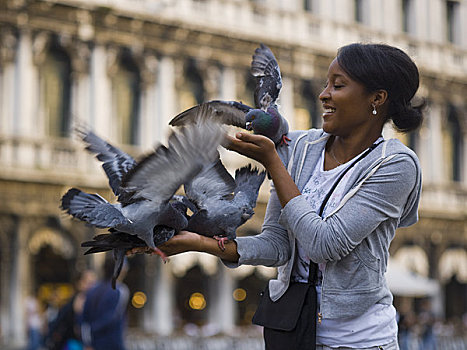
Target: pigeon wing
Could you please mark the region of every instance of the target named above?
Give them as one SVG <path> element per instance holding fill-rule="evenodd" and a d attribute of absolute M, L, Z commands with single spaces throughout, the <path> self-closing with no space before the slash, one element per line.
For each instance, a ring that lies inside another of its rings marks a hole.
<path fill-rule="evenodd" d="M 82 127 L 77 127 L 76 131 L 84 142 L 87 144 L 86 149 L 91 153 L 95 154 L 96 158 L 102 162 L 102 166 L 109 180 L 109 185 L 116 196 L 120 195 L 121 191 L 120 187 L 123 176 L 136 165 L 136 161 L 129 155 L 116 147 L 115 147 L 102 139 L 93 132 Z"/>
<path fill-rule="evenodd" d="M 235 181 L 237 185 L 235 192 L 235 197 L 239 197 L 239 194 L 242 194 L 243 198 L 248 204 L 251 208 L 255 208 L 260 187 L 263 182 L 265 178 L 266 173 L 263 171 L 260 172 L 258 169 L 254 168 L 250 165 L 237 169 L 235 173 Z"/>
<path fill-rule="evenodd" d="M 97 194 L 89 194 L 75 188 L 71 188 L 62 198 L 61 203 L 61 208 L 74 217 L 97 227 L 102 228 L 114 227 L 118 225 L 128 224 L 129 220 L 113 205 Z"/>
<path fill-rule="evenodd" d="M 274 104 L 278 97 L 282 86 L 282 81 L 279 66 L 275 57 L 271 50 L 265 44 L 260 44 L 260 47 L 255 50 L 251 64 L 251 74 L 257 78 L 255 91 L 254 95 L 256 107 L 265 110 L 269 105 Z"/>
<path fill-rule="evenodd" d="M 161 204 L 169 201 L 179 187 L 197 174 L 205 164 L 208 164 L 217 158 L 217 148 L 224 139 L 224 132 L 219 123 L 202 123 L 187 126 L 175 131 L 170 135 L 167 147 L 161 145 L 151 154 L 138 163 L 127 175 L 123 180 L 122 187 L 132 195 L 119 198 L 123 205 L 139 200 L 147 200 L 155 207 L 159 208 Z M 203 110 L 209 107 L 200 108 L 200 113 L 207 113 Z"/>
<path fill-rule="evenodd" d="M 190 201 L 196 203 L 198 208 L 207 209 L 207 204 L 210 200 L 228 197 L 232 195 L 236 186 L 235 181 L 225 168 L 220 159 L 219 158 L 216 162 L 204 167 L 203 171 L 198 174 L 193 180 L 185 184 L 184 188 L 186 194 Z"/>
<path fill-rule="evenodd" d="M 212 114 L 207 117 L 213 118 L 223 124 L 236 126 L 246 129 L 245 120 L 245 115 L 253 108 L 238 101 L 229 101 L 213 100 L 196 106 L 182 112 L 173 118 L 169 123 L 171 126 L 180 126 L 189 123 L 194 123 L 199 122 L 200 118 L 199 109 L 204 105 L 209 105 L 212 110 Z"/>

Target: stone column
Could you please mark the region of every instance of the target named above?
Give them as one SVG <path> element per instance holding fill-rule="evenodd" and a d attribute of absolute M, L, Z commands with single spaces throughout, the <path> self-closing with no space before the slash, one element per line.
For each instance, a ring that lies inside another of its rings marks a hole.
<path fill-rule="evenodd" d="M 227 100 L 236 100 L 236 87 L 235 70 L 229 67 L 224 67 L 221 72 L 220 87 L 219 91 L 220 99 Z"/>
<path fill-rule="evenodd" d="M 231 332 L 235 326 L 235 311 L 236 313 L 235 304 L 232 295 L 232 293 L 235 287 L 235 282 L 232 276 L 226 267 L 220 262 L 216 278 L 211 279 L 212 284 L 209 293 L 210 300 L 212 300 L 209 310 L 208 323 L 216 328 L 216 330 L 227 334 Z"/>
<path fill-rule="evenodd" d="M 33 43 L 31 37 L 31 32 L 25 29 L 21 31 L 17 54 L 16 67 L 16 83 L 14 93 L 14 113 L 13 130 L 16 134 L 25 135 L 32 135 L 37 133 L 37 124 L 35 120 L 37 116 L 38 94 L 38 82 L 37 71 L 33 63 Z"/>
<path fill-rule="evenodd" d="M 14 106 L 12 102 L 14 101 L 15 75 L 15 65 L 14 65 L 17 54 L 18 39 L 14 32 L 7 29 L 4 29 L 0 34 L 0 40 L 2 43 L 2 49 L 0 52 L 0 62 L 2 62 L 0 69 L 0 134 L 11 134 L 14 121 Z"/>
<path fill-rule="evenodd" d="M 428 126 L 428 140 L 429 138 L 428 148 L 429 158 L 433 160 L 440 160 L 444 158 L 443 155 L 442 124 L 442 113 L 444 112 L 444 108 L 435 99 L 429 109 L 427 117 L 425 120 Z M 427 168 L 428 172 L 424 176 L 425 183 L 434 183 L 439 184 L 444 182 L 443 176 L 444 174 L 444 162 L 434 162 L 432 161 Z"/>
<path fill-rule="evenodd" d="M 172 333 L 174 328 L 174 312 L 175 308 L 174 295 L 175 295 L 174 280 L 169 268 L 158 259 L 154 263 L 154 257 L 150 257 L 146 259 L 146 265 L 148 280 L 150 283 L 148 295 L 148 306 L 144 314 L 144 330 L 151 333 L 156 333 L 162 335 L 168 335 Z"/>
<path fill-rule="evenodd" d="M 73 127 L 75 122 L 81 122 L 91 126 L 91 111 L 89 90 L 91 90 L 90 67 L 91 51 L 88 44 L 80 41 L 72 42 L 72 46 L 68 50 L 72 64 L 72 76 L 73 74 L 72 83 L 73 85 L 71 89 L 71 127 Z"/>
<path fill-rule="evenodd" d="M 32 135 L 40 135 L 41 131 L 41 125 L 38 121 L 37 106 L 38 108 L 38 80 L 37 71 L 33 63 L 33 42 L 29 30 L 23 29 L 20 33 L 15 69 L 13 100 L 13 110 L 11 130 L 13 134 L 28 137 Z M 35 153 L 34 146 L 30 143 L 21 143 L 15 146 L 14 162 L 20 166 L 30 167 L 34 162 Z"/>
<path fill-rule="evenodd" d="M 106 48 L 103 45 L 97 44 L 94 48 L 91 54 L 89 91 L 88 93 L 90 110 L 89 117 L 89 121 L 90 127 L 96 131 L 99 136 L 107 139 L 111 139 L 111 85 L 108 76 L 108 66 L 111 65 L 115 55 L 113 52 L 107 52 Z"/>
<path fill-rule="evenodd" d="M 17 224 L 16 231 L 12 238 L 12 252 L 17 252 L 12 255 L 10 274 L 10 294 L 9 298 L 10 312 L 9 321 L 10 319 L 10 333 L 13 345 L 18 346 L 22 346 L 26 345 L 26 330 L 25 309 L 25 302 L 28 292 L 26 287 L 29 274 L 29 259 L 27 243 L 28 239 L 29 231 L 27 224 L 24 218 L 20 218 Z"/>
<path fill-rule="evenodd" d="M 161 58 L 159 64 L 157 84 L 157 101 L 155 118 L 157 127 L 154 133 L 157 140 L 165 140 L 169 127 L 168 123 L 175 114 L 176 107 L 175 76 L 175 67 L 173 59 L 167 56 Z"/>
<path fill-rule="evenodd" d="M 140 113 L 141 117 L 139 127 L 139 136 L 140 144 L 144 150 L 150 149 L 154 146 L 156 139 L 155 134 L 159 128 L 157 124 L 156 107 L 157 109 L 157 79 L 158 61 L 156 57 L 152 55 L 147 55 L 141 60 L 143 61 L 141 73 L 142 82 L 141 101 L 141 109 Z"/>

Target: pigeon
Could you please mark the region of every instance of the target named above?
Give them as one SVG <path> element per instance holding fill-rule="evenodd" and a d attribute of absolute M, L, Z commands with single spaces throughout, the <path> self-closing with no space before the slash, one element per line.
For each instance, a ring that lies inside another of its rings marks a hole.
<path fill-rule="evenodd" d="M 260 187 L 265 178 L 265 171 L 260 172 L 249 164 L 236 170 L 234 180 L 219 159 L 206 167 L 195 177 L 184 185 L 185 196 L 176 196 L 174 199 L 193 212 L 189 218 L 186 230 L 214 238 L 218 241 L 219 248 L 224 251 L 226 241 L 233 240 L 236 236 L 236 229 L 253 216 Z"/>
<path fill-rule="evenodd" d="M 220 123 L 201 124 L 189 125 L 172 132 L 168 140 L 168 146 L 161 145 L 139 162 L 134 161 L 133 158 L 102 140 L 93 133 L 85 133 L 83 139 L 88 144 L 87 149 L 96 154 L 97 158 L 103 162 L 103 167 L 109 179 L 109 184 L 119 201 L 113 205 L 99 195 L 86 193 L 76 188 L 72 188 L 62 197 L 61 208 L 72 216 L 98 228 L 109 228 L 111 237 L 105 236 L 95 239 L 95 246 L 87 244 L 83 246 L 91 246 L 90 253 L 106 250 L 97 243 L 118 241 L 117 235 L 125 234 L 134 235 L 164 259 L 166 257 L 156 246 L 170 239 L 173 235 L 187 226 L 187 217 L 170 204 L 170 200 L 180 186 L 198 174 L 204 166 L 213 162 L 218 156 L 217 148 L 225 138 Z M 111 244 L 107 247 L 114 250 L 114 256 L 117 260 L 116 269 L 121 257 L 121 263 L 127 247 L 114 248 Z M 207 106 L 198 111 L 202 114 L 212 113 L 211 107 Z M 134 242 L 133 238 L 128 238 L 129 242 Z"/>
<path fill-rule="evenodd" d="M 255 50 L 251 65 L 251 74 L 256 77 L 256 86 L 254 94 L 255 108 L 251 107 L 240 102 L 234 101 L 212 100 L 195 106 L 182 112 L 174 117 L 169 123 L 171 126 L 179 126 L 195 122 L 198 114 L 197 112 L 200 107 L 206 104 L 211 106 L 214 110 L 213 117 L 222 121 L 222 123 L 250 130 L 257 134 L 263 135 L 271 139 L 277 146 L 282 145 L 287 145 L 290 140 L 287 136 L 289 129 L 287 120 L 279 113 L 276 101 L 282 87 L 282 82 L 280 70 L 277 61 L 272 52 L 266 45 L 260 43 L 260 47 Z"/>

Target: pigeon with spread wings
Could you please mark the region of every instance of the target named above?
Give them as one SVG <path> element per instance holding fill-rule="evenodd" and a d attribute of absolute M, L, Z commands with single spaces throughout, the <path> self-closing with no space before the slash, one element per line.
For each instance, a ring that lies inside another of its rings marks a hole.
<path fill-rule="evenodd" d="M 219 123 L 200 124 L 190 125 L 172 132 L 169 137 L 167 146 L 160 145 L 154 151 L 139 162 L 135 162 L 131 157 L 100 139 L 93 133 L 85 133 L 83 139 L 88 145 L 87 149 L 96 154 L 97 158 L 103 162 L 103 167 L 109 179 L 110 186 L 119 200 L 113 205 L 99 195 L 86 193 L 73 187 L 61 199 L 61 208 L 74 217 L 96 227 L 110 229 L 111 234 L 122 233 L 133 235 L 140 239 L 157 254 L 164 258 L 164 255 L 156 246 L 170 239 L 173 235 L 187 226 L 187 218 L 169 202 L 180 186 L 194 177 L 207 165 L 216 160 L 218 156 L 217 148 L 224 139 L 224 133 Z M 122 261 L 126 250 L 112 248 Z M 198 112 L 207 115 L 213 111 L 207 106 Z M 102 241 L 99 241 L 100 247 L 90 251 L 92 252 L 103 251 Z"/>
<path fill-rule="evenodd" d="M 279 113 L 276 101 L 282 87 L 282 82 L 281 75 L 278 63 L 271 50 L 266 45 L 262 44 L 255 51 L 251 65 L 251 74 L 256 77 L 256 86 L 254 94 L 255 108 L 249 106 L 237 101 L 232 101 L 212 100 L 193 107 L 179 114 L 168 123 L 173 126 L 178 126 L 196 122 L 198 117 L 197 112 L 202 105 L 210 105 L 214 111 L 213 116 L 220 120 L 225 124 L 236 126 L 249 130 L 253 130 L 255 134 L 263 135 L 269 138 L 277 145 L 287 144 L 290 140 L 287 136 L 289 128 L 287 120 Z"/>
<path fill-rule="evenodd" d="M 253 216 L 260 187 L 265 177 L 265 172 L 260 172 L 248 165 L 236 170 L 234 179 L 228 172 L 220 160 L 207 166 L 195 177 L 184 185 L 186 197 L 180 196 L 173 197 L 182 203 L 194 213 L 189 218 L 186 230 L 198 233 L 205 236 L 213 237 L 217 240 L 221 250 L 225 250 L 224 243 L 235 238 L 237 228 L 243 224 Z"/>

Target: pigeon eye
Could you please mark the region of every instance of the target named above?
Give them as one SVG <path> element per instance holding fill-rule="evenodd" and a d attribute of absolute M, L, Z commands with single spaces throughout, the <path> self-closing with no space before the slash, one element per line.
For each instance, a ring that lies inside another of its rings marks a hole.
<path fill-rule="evenodd" d="M 252 114 L 251 119 L 254 120 L 255 118 L 254 114 L 253 116 Z"/>

